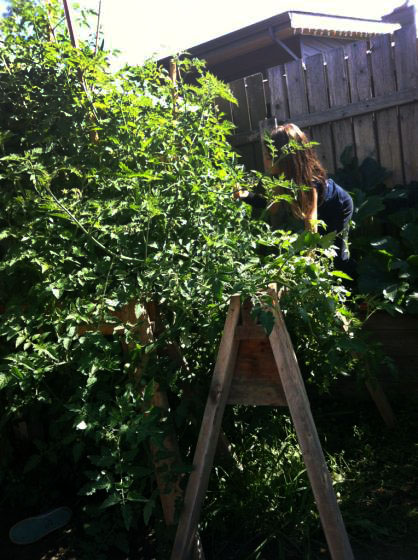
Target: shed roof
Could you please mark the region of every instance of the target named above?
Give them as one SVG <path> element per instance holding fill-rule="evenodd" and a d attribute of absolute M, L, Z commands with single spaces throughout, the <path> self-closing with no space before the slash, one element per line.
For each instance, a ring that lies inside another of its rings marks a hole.
<path fill-rule="evenodd" d="M 379 34 L 390 33 L 400 28 L 400 24 L 383 22 L 379 20 L 373 20 L 343 17 L 328 15 L 299 12 L 289 12 L 290 18 L 291 28 L 295 33 L 308 34 L 320 34 L 332 36 L 349 37 L 361 35 L 368 36 Z"/>
<path fill-rule="evenodd" d="M 380 34 L 391 33 L 400 28 L 400 24 L 383 22 L 379 20 L 365 19 L 297 11 L 288 11 L 263 20 L 187 49 L 193 55 L 205 59 L 209 65 L 217 64 L 223 61 L 272 44 L 273 40 L 270 33 L 274 33 L 275 37 L 282 40 L 295 35 L 318 35 L 339 38 L 356 39 L 365 38 Z"/>

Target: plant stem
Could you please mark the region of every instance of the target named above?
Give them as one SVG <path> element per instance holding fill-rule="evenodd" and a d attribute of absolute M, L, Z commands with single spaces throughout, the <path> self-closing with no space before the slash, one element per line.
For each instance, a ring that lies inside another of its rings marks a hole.
<path fill-rule="evenodd" d="M 130 262 L 143 263 L 140 259 L 129 257 L 121 254 L 119 255 L 115 253 L 104 245 L 89 233 L 85 227 L 81 223 L 62 203 L 58 200 L 49 188 L 46 189 L 55 202 L 88 237 L 91 241 L 108 254 L 114 258 L 125 261 Z"/>

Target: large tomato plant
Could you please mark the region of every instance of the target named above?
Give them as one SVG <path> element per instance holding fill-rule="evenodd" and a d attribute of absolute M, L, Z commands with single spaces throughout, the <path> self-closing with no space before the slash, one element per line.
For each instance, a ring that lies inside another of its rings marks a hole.
<path fill-rule="evenodd" d="M 0 90 L 1 177 L 1 259 L 0 298 L 2 303 L 0 397 L 4 412 L 2 418 L 2 483 L 8 483 L 4 503 L 31 512 L 62 495 L 63 480 L 71 480 L 71 488 L 80 495 L 84 528 L 104 550 L 111 544 L 127 551 L 129 530 L 160 517 L 150 443 L 161 449 L 170 422 L 176 426 L 187 472 L 229 299 L 237 291 L 257 303 L 260 291 L 273 280 L 287 287 L 282 306 L 297 335 L 294 345 L 313 380 L 325 388 L 340 371 L 349 372 L 353 363 L 353 339 L 342 328 L 343 315 L 353 321 L 344 303 L 348 293 L 333 273 L 329 253 L 333 237 L 272 231 L 264 220 L 252 220 L 248 208 L 234 201 L 233 190 L 260 177 L 247 175 L 227 141 L 232 125 L 218 117 L 217 98 L 233 99 L 227 87 L 205 71 L 202 62 L 178 61 L 177 85 L 155 62 L 111 72 L 106 51 L 94 53 L 88 41 L 73 49 L 62 24 L 58 5 L 49 2 L 49 18 L 42 3 L 15 0 L 1 25 Z M 145 343 L 136 336 L 136 329 L 147 303 L 157 304 L 163 328 L 158 339 Z M 134 301 L 136 320 L 123 329 L 117 323 L 114 336 L 105 336 L 97 326 L 117 321 L 113 312 Z M 18 454 L 11 428 L 22 421 L 43 428 L 34 432 L 28 454 Z M 157 383 L 170 395 L 170 415 L 153 405 L 152 396 Z M 170 344 L 178 349 L 183 359 L 173 362 L 163 350 Z M 50 40 L 50 16 L 56 14 L 55 40 Z M 40 491 L 26 494 L 25 487 L 35 482 Z M 142 364 L 140 381 L 133 373 Z M 95 327 L 80 331 L 80 324 Z"/>

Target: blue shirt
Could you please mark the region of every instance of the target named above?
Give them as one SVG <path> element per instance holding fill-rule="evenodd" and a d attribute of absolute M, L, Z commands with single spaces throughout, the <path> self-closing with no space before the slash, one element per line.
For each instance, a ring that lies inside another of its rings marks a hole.
<path fill-rule="evenodd" d="M 318 219 L 325 223 L 326 228 L 320 228 L 320 233 L 324 233 L 335 232 L 342 235 L 337 237 L 336 241 L 338 257 L 344 261 L 349 260 L 349 255 L 346 243 L 349 225 L 353 212 L 353 202 L 351 196 L 341 187 L 335 183 L 333 179 L 326 179 L 325 190 L 323 200 L 318 202 Z M 298 229 L 294 227 L 295 221 L 290 215 L 290 206 L 286 204 L 282 204 L 283 213 L 279 211 L 278 220 L 275 225 L 282 221 L 283 228 Z M 248 197 L 241 199 L 255 208 L 266 208 L 267 204 L 267 200 L 262 194 L 254 193 L 249 193 Z M 289 220 L 286 219 L 286 208 L 288 216 Z M 319 191 L 319 185 L 315 188 Z"/>
<path fill-rule="evenodd" d="M 351 197 L 343 188 L 338 185 L 331 179 L 327 179 L 326 183 L 325 194 L 323 202 L 318 205 L 318 219 L 324 221 L 327 227 L 325 231 L 339 233 L 344 231 L 348 228 L 349 222 L 353 213 L 353 202 Z"/>

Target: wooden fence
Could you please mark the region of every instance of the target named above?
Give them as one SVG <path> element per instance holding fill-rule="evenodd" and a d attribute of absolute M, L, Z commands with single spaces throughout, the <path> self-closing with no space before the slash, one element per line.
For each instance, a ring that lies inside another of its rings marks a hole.
<path fill-rule="evenodd" d="M 391 180 L 392 184 L 408 183 L 413 180 L 418 180 L 418 99 L 416 35 L 416 27 L 412 24 L 397 31 L 392 35 L 382 35 L 366 41 L 357 42 L 300 60 L 270 68 L 267 80 L 261 73 L 233 81 L 229 85 L 239 105 L 221 101 L 220 108 L 237 127 L 231 142 L 243 156 L 244 161 L 248 167 L 262 169 L 259 130 L 260 120 L 275 119 L 277 123 L 294 122 L 307 132 L 312 139 L 320 143 L 317 150 L 326 169 L 331 173 L 341 166 L 340 157 L 345 147 L 353 146 L 354 153 L 360 161 L 369 155 L 393 173 Z"/>

